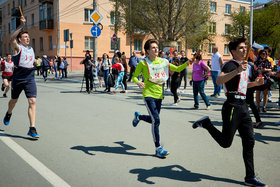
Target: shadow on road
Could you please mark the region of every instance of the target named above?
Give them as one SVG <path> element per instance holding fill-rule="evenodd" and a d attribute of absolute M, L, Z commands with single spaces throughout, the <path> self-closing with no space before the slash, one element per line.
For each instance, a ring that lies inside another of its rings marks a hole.
<path fill-rule="evenodd" d="M 7 137 L 15 138 L 19 138 L 32 141 L 36 141 L 39 139 L 34 138 L 26 137 L 18 135 L 13 135 L 4 133 L 0 133 L 0 136 Z M 0 130 L 0 131 L 4 131 L 5 130 Z"/>
<path fill-rule="evenodd" d="M 138 174 L 138 181 L 149 184 L 155 184 L 150 178 L 154 177 L 158 177 L 170 179 L 175 180 L 190 182 L 198 182 L 202 180 L 203 179 L 217 181 L 229 183 L 240 184 L 240 185 L 244 184 L 242 182 L 230 179 L 223 178 L 206 175 L 192 172 L 179 165 L 171 165 L 169 166 L 159 167 L 155 167 L 151 169 L 141 169 L 139 168 L 130 170 L 130 173 L 137 174 Z"/>
<path fill-rule="evenodd" d="M 91 151 L 94 152 L 114 153 L 115 154 L 123 154 L 135 156 L 154 156 L 152 155 L 140 153 L 126 152 L 132 150 L 136 150 L 136 148 L 127 144 L 126 144 L 122 141 L 118 141 L 120 142 L 113 142 L 115 143 L 121 145 L 116 147 L 102 146 L 92 146 L 88 147 L 82 146 L 75 146 L 70 148 L 73 150 L 77 150 L 82 151 L 86 154 L 91 155 L 95 155 L 94 153 L 90 153 Z"/>

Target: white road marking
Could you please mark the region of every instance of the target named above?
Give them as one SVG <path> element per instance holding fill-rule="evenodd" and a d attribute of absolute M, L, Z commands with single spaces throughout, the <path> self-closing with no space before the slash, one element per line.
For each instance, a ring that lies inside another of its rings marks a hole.
<path fill-rule="evenodd" d="M 28 152 L 9 137 L 5 137 L 5 134 L 4 134 L 0 133 L 0 140 L 1 140 L 11 149 L 19 156 L 25 161 L 34 169 L 43 177 L 54 186 L 65 187 L 70 187 L 70 185 L 52 171 L 48 168 L 42 163 Z"/>

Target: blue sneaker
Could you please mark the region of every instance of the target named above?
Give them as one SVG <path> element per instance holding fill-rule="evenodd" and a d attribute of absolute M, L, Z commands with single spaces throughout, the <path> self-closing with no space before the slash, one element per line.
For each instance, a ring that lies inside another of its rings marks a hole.
<path fill-rule="evenodd" d="M 11 116 L 13 114 L 8 114 L 8 112 L 6 112 L 6 114 L 3 120 L 4 125 L 9 125 Z"/>
<path fill-rule="evenodd" d="M 39 138 L 39 134 L 37 132 L 35 127 L 30 127 L 29 131 L 28 131 L 27 135 L 31 136 L 33 138 Z"/>
<path fill-rule="evenodd" d="M 135 115 L 133 120 L 132 123 L 133 126 L 136 127 L 140 121 L 138 118 L 140 116 L 140 112 L 136 111 L 134 115 Z"/>
<path fill-rule="evenodd" d="M 254 178 L 246 179 L 245 180 L 245 185 L 249 186 L 260 187 L 267 187 L 267 185 L 263 183 L 261 183 L 255 176 Z"/>
<path fill-rule="evenodd" d="M 170 153 L 168 151 L 164 150 L 162 146 L 161 146 L 157 148 L 156 151 L 155 156 L 156 156 L 160 158 L 164 158 Z"/>

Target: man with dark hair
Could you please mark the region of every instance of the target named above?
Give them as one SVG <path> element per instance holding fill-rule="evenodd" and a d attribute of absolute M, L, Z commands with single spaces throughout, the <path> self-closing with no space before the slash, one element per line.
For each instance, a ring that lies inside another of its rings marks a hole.
<path fill-rule="evenodd" d="M 14 56 L 13 57 L 13 61 L 15 66 L 13 74 L 11 94 L 11 100 L 9 101 L 8 110 L 5 116 L 3 121 L 5 125 L 9 125 L 12 112 L 15 106 L 22 91 L 24 90 L 29 104 L 28 111 L 28 115 L 30 123 L 30 128 L 27 134 L 34 138 L 39 138 L 38 134 L 35 127 L 36 103 L 37 90 L 36 83 L 34 78 L 36 61 L 33 49 L 29 46 L 30 40 L 29 34 L 26 32 L 19 32 L 24 26 L 26 22 L 25 18 L 21 15 L 20 22 L 20 26 L 12 33 L 11 38 L 11 45 L 13 52 Z"/>
<path fill-rule="evenodd" d="M 130 72 L 128 82 L 130 82 L 132 78 L 135 71 L 136 67 L 138 64 L 140 60 L 138 56 L 136 56 L 136 52 L 134 51 L 133 50 L 132 55 L 129 60 L 128 64 L 130 68 Z"/>
<path fill-rule="evenodd" d="M 80 63 L 80 64 L 84 64 L 84 76 L 86 83 L 86 92 L 89 94 L 93 92 L 93 73 L 92 69 L 95 65 L 91 59 L 91 55 L 88 53 L 86 53 L 85 57 Z"/>
<path fill-rule="evenodd" d="M 253 155 L 254 141 L 254 135 L 252 121 L 248 111 L 248 106 L 246 102 L 246 94 L 247 88 L 258 86 L 264 84 L 264 79 L 261 77 L 257 77 L 255 81 L 251 82 L 248 82 L 249 73 L 248 64 L 245 58 L 246 56 L 246 47 L 244 38 L 240 38 L 234 40 L 229 43 L 229 49 L 233 57 L 233 59 L 225 63 L 222 68 L 222 71 L 217 79 L 217 84 L 224 84 L 225 92 L 227 99 L 224 104 L 222 110 L 222 115 L 223 123 L 222 132 L 217 129 L 211 122 L 208 116 L 204 117 L 197 121 L 193 124 L 193 128 L 202 127 L 206 129 L 220 146 L 224 148 L 227 148 L 231 146 L 236 130 L 238 130 L 242 140 L 243 150 L 243 159 L 245 164 L 246 172 L 245 180 L 245 184 L 251 186 L 267 186 L 255 178 Z"/>
<path fill-rule="evenodd" d="M 136 68 L 133 78 L 134 83 L 137 84 L 140 89 L 143 89 L 143 96 L 145 104 L 150 115 L 140 115 L 140 112 L 136 111 L 134 115 L 134 118 L 132 123 L 135 128 L 141 120 L 152 124 L 152 132 L 156 150 L 156 156 L 162 158 L 166 157 L 170 153 L 164 149 L 160 144 L 159 131 L 160 119 L 159 115 L 160 113 L 163 96 L 163 83 L 168 79 L 169 75 L 169 69 L 173 71 L 179 72 L 186 68 L 188 64 L 186 63 L 180 66 L 176 66 L 172 64 L 169 64 L 168 60 L 163 58 L 159 58 L 158 55 L 159 51 L 158 46 L 158 42 L 153 39 L 148 39 L 144 46 L 147 58 L 146 56 L 142 61 L 140 61 Z M 143 82 L 138 80 L 137 76 L 138 77 L 140 73 L 142 73 L 144 80 Z"/>

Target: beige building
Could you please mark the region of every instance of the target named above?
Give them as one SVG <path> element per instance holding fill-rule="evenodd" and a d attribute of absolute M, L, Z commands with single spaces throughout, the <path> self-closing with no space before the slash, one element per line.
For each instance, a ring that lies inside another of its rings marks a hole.
<path fill-rule="evenodd" d="M 73 70 L 84 69 L 79 63 L 83 58 L 86 50 L 92 50 L 93 40 L 90 30 L 94 23 L 90 19 L 90 15 L 93 11 L 92 0 L 87 1 L 81 0 L 0 0 L 0 39 L 1 45 L 0 54 L 4 57 L 7 53 L 11 53 L 11 49 L 9 41 L 10 35 L 16 28 L 16 19 L 13 15 L 18 7 L 21 7 L 23 14 L 26 18 L 27 22 L 25 29 L 30 33 L 30 45 L 34 48 L 36 56 L 41 56 L 45 54 L 50 57 L 55 55 L 66 56 Z M 227 28 L 230 23 L 229 14 L 233 11 L 239 9 L 249 9 L 249 2 L 245 0 L 210 0 L 210 7 L 212 18 L 209 29 L 213 34 L 214 41 L 209 45 L 205 45 L 206 48 L 203 57 L 206 60 L 211 58 L 211 54 L 206 51 L 210 52 L 213 45 L 219 46 L 219 52 L 223 55 L 224 59 L 229 59 L 230 57 L 226 44 L 227 43 L 223 36 L 227 32 Z M 114 8 L 112 0 L 97 0 L 97 9 L 103 18 L 100 23 L 103 27 L 101 34 L 97 39 L 97 53 L 100 58 L 103 53 L 107 53 L 111 58 L 114 53 L 114 42 L 112 38 L 114 31 Z M 126 53 L 127 59 L 130 55 L 130 39 L 129 35 L 125 34 L 120 30 L 117 35 L 118 37 L 118 48 Z M 148 36 L 138 33 L 132 35 L 132 49 L 140 53 L 143 49 L 143 45 Z M 64 32 L 67 28 L 71 34 L 74 48 L 70 49 L 70 41 L 64 42 Z M 184 42 L 180 42 L 184 45 L 179 47 L 185 49 Z M 189 58 L 192 50 L 188 50 Z"/>

